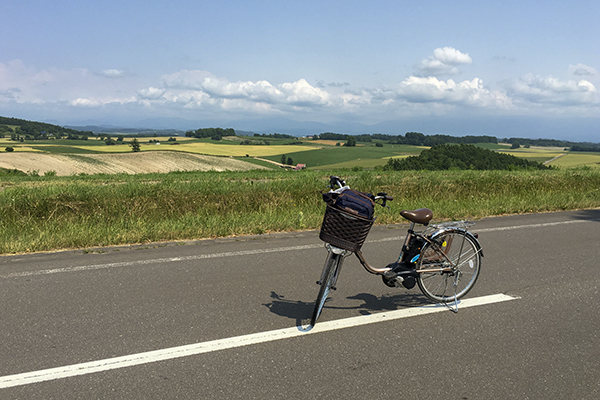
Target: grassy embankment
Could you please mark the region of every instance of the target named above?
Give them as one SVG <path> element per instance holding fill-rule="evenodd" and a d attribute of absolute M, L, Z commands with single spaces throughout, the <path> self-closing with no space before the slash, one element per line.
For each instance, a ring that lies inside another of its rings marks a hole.
<path fill-rule="evenodd" d="M 319 228 L 324 208 L 318 190 L 324 189 L 330 173 L 337 172 L 355 189 L 372 192 L 384 191 L 396 197 L 389 210 L 377 208 L 377 223 L 402 223 L 399 210 L 426 206 L 433 209 L 436 219 L 478 218 L 493 215 L 600 207 L 600 168 L 543 171 L 446 171 L 442 172 L 318 171 L 287 172 L 278 171 L 234 173 L 196 172 L 135 175 L 97 175 L 62 177 L 5 175 L 0 177 L 0 254 L 160 241 L 169 241 Z"/>

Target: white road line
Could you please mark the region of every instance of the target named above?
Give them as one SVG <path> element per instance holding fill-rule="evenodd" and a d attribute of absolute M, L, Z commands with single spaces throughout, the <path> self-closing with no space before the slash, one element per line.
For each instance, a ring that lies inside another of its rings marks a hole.
<path fill-rule="evenodd" d="M 570 220 L 568 221 L 563 221 L 547 223 L 532 224 L 503 227 L 492 228 L 474 229 L 474 231 L 481 232 L 487 232 L 500 231 L 522 229 L 533 228 L 537 228 L 561 225 L 598 221 L 599 220 Z"/>
<path fill-rule="evenodd" d="M 259 249 L 207 254 L 203 254 L 191 256 L 153 259 L 145 260 L 139 260 L 128 262 L 111 263 L 68 267 L 35 271 L 16 272 L 4 275 L 0 275 L 1 278 L 10 278 L 52 274 L 58 273 L 105 269 L 121 267 L 128 267 L 137 265 L 169 263 L 174 262 L 199 260 L 204 259 L 261 254 L 281 252 L 303 250 L 323 247 L 323 244 L 313 244 L 309 245 L 295 246 L 264 249 Z"/>
<path fill-rule="evenodd" d="M 447 311 L 447 307 L 439 304 L 404 309 L 319 323 L 314 327 L 295 327 L 251 334 L 176 347 L 101 360 L 0 377 L 0 389 L 83 375 L 184 357 L 244 346 L 291 338 L 299 336 L 336 330 L 438 312 Z M 459 309 L 502 302 L 518 299 L 504 294 L 496 294 L 470 299 L 461 300 L 459 304 Z"/>
<path fill-rule="evenodd" d="M 129 267 L 138 265 L 157 264 L 185 261 L 190 261 L 214 258 L 221 258 L 282 252 L 303 250 L 319 248 L 323 247 L 323 243 L 316 244 L 260 249 L 196 255 L 192 256 L 153 259 L 116 263 L 110 263 L 80 266 L 76 266 L 35 271 L 14 272 L 4 275 L 0 275 L 0 278 L 14 278 L 70 272 L 106 269 L 122 267 Z M 599 220 L 570 220 L 556 222 L 513 226 L 492 228 L 474 229 L 477 232 L 489 232 L 543 227 L 590 222 Z M 405 237 L 396 236 L 375 240 L 368 240 L 373 243 L 402 240 Z"/>

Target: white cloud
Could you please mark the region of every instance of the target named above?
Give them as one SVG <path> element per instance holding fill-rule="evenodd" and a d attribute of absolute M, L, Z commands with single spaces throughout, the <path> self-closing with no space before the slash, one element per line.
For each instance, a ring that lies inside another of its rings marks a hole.
<path fill-rule="evenodd" d="M 97 100 L 91 99 L 82 98 L 78 98 L 70 102 L 72 106 L 94 107 L 101 106 L 102 102 Z"/>
<path fill-rule="evenodd" d="M 125 77 L 126 76 L 125 72 L 120 70 L 114 69 L 108 69 L 103 71 L 98 75 L 113 79 Z"/>
<path fill-rule="evenodd" d="M 501 108 L 509 108 L 511 104 L 510 100 L 502 92 L 492 91 L 485 88 L 481 79 L 475 78 L 469 81 L 456 82 L 451 79 L 446 81 L 438 79 L 434 77 L 417 77 L 411 76 L 402 82 L 398 87 L 396 91 L 397 98 L 413 103 L 424 103 L 431 102 L 458 105 L 462 105 L 478 107 Z"/>
<path fill-rule="evenodd" d="M 329 94 L 325 91 L 312 86 L 304 79 L 301 79 L 292 83 L 285 83 L 279 86 L 280 91 L 284 94 L 286 103 L 296 106 L 323 106 L 329 104 Z"/>
<path fill-rule="evenodd" d="M 598 74 L 597 70 L 594 68 L 580 63 L 576 65 L 569 65 L 569 73 L 579 76 L 594 76 Z"/>
<path fill-rule="evenodd" d="M 142 99 L 154 100 L 159 99 L 164 95 L 165 91 L 164 89 L 161 89 L 153 87 L 148 87 L 150 88 L 139 90 L 138 93 L 138 97 Z"/>
<path fill-rule="evenodd" d="M 119 76 L 124 79 L 106 81 L 106 74 L 95 74 L 84 68 L 65 69 L 51 68 L 39 70 L 34 67 L 26 65 L 20 60 L 13 60 L 7 63 L 0 63 L 0 100 L 7 100 L 22 104 L 37 104 L 54 103 L 91 106 L 115 102 L 123 103 L 131 101 L 129 94 L 136 93 L 130 87 L 134 82 L 121 75 L 120 71 L 114 70 L 104 71 L 115 77 Z"/>
<path fill-rule="evenodd" d="M 569 80 L 565 81 L 552 77 L 543 77 L 538 75 L 528 74 L 518 79 L 513 80 L 506 83 L 507 92 L 511 97 L 532 103 L 563 105 L 571 106 L 578 105 L 598 105 L 600 102 L 598 91 L 592 83 L 586 80 Z"/>
<path fill-rule="evenodd" d="M 460 73 L 458 66 L 466 64 L 471 64 L 472 60 L 468 53 L 463 53 L 451 47 L 435 48 L 433 55 L 426 59 L 422 60 L 420 64 L 417 67 L 418 74 L 422 76 L 451 75 L 455 75 Z"/>
<path fill-rule="evenodd" d="M 438 60 L 445 64 L 450 65 L 471 64 L 472 60 L 468 53 L 463 53 L 451 47 L 446 47 L 442 48 L 435 48 L 433 57 Z"/>
<path fill-rule="evenodd" d="M 531 74 L 503 83 L 503 91 L 489 89 L 480 78 L 462 80 L 444 79 L 433 76 L 410 76 L 397 83 L 379 87 L 361 88 L 345 83 L 336 84 L 319 81 L 311 85 L 305 78 L 276 84 L 265 80 L 233 82 L 206 71 L 184 70 L 172 73 L 143 86 L 131 74 L 122 76 L 119 70 L 106 70 L 104 76 L 84 69 L 67 70 L 54 68 L 39 70 L 18 60 L 0 64 L 0 102 L 5 110 L 33 106 L 47 109 L 51 113 L 72 113 L 74 108 L 78 108 L 77 114 L 102 114 L 119 110 L 121 114 L 145 114 L 178 116 L 191 115 L 195 118 L 229 118 L 281 116 L 319 120 L 345 120 L 349 117 L 373 123 L 402 116 L 447 115 L 475 110 L 496 113 L 535 113 L 553 116 L 557 109 L 564 114 L 598 115 L 600 103 L 599 94 L 591 79 L 564 80 Z M 427 61 L 428 66 L 447 73 L 457 67 L 471 62 L 471 56 L 449 47 L 436 49 Z M 580 64 L 568 68 L 576 75 L 597 73 L 593 68 Z M 106 79 L 107 74 L 121 79 Z"/>
<path fill-rule="evenodd" d="M 227 107 L 232 108 L 236 105 L 241 108 L 248 108 L 250 104 L 245 104 L 245 102 L 257 104 L 262 103 L 276 107 L 305 107 L 324 106 L 329 103 L 329 93 L 317 87 L 310 85 L 304 78 L 294 82 L 280 84 L 276 86 L 265 80 L 255 82 L 249 81 L 230 82 L 226 79 L 217 77 L 206 71 L 194 71 L 184 70 L 163 77 L 163 82 L 168 94 L 172 97 L 179 91 L 196 91 L 202 93 L 205 100 L 207 95 L 211 100 L 228 100 Z M 259 108 L 264 109 L 264 105 Z M 230 100 L 239 100 L 234 102 Z"/>

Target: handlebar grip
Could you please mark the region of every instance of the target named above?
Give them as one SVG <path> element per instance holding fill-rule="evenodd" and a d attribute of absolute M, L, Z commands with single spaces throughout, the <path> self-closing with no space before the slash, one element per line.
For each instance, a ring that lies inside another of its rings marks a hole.
<path fill-rule="evenodd" d="M 340 188 L 344 186 L 345 184 L 344 180 L 337 176 L 330 176 L 330 180 L 329 187 L 333 189 L 337 184 Z"/>
<path fill-rule="evenodd" d="M 392 201 L 393 197 L 386 194 L 388 193 L 381 192 L 376 194 L 378 195 L 376 196 L 379 196 L 383 198 L 387 201 Z"/>

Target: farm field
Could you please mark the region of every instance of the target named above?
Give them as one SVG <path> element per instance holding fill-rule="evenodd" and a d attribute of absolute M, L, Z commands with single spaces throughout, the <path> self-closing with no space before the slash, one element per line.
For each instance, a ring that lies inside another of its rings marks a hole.
<path fill-rule="evenodd" d="M 116 153 L 108 154 L 48 154 L 40 152 L 24 152 L 0 153 L 0 168 L 15 169 L 32 174 L 44 175 L 50 173 L 60 176 L 65 176 L 81 174 L 113 174 L 166 173 L 176 171 L 246 171 L 256 169 L 266 169 L 266 167 L 257 165 L 230 157 L 217 157 L 190 153 L 166 151 L 159 152 Z"/>
<path fill-rule="evenodd" d="M 600 153 L 574 152 L 570 152 L 550 163 L 549 165 L 552 165 L 563 168 L 572 168 L 589 166 L 593 167 L 600 168 Z"/>
<path fill-rule="evenodd" d="M 141 173 L 152 172 L 224 170 L 241 171 L 252 169 L 276 168 L 283 156 L 294 164 L 305 164 L 308 169 L 347 169 L 358 168 L 371 169 L 384 166 L 389 158 L 415 156 L 428 147 L 404 145 L 393 145 L 383 142 L 383 146 L 377 147 L 376 142 L 359 144 L 355 147 L 339 146 L 337 141 L 325 140 L 296 140 L 268 138 L 269 145 L 240 145 L 244 139 L 258 143 L 265 138 L 247 137 L 225 137 L 220 141 L 177 136 L 176 141 L 168 141 L 169 137 L 138 137 L 142 151 L 134 153 L 128 143 L 108 146 L 99 139 L 79 140 L 60 140 L 13 142 L 6 138 L 0 139 L 0 150 L 10 146 L 15 150 L 11 153 L 0 151 L 0 168 L 17 169 L 24 172 L 37 172 L 42 174 L 53 171 L 58 175 L 106 173 Z M 509 145 L 485 143 L 479 146 L 489 149 L 562 168 L 583 167 L 600 167 L 600 153 L 567 152 L 563 148 L 547 147 L 538 147 L 511 149 Z M 253 158 L 269 160 L 271 164 Z"/>
<path fill-rule="evenodd" d="M 536 161 L 560 168 L 589 167 L 600 167 L 600 153 L 586 152 L 571 152 L 563 148 L 549 147 L 532 147 L 529 148 L 499 150 L 503 153 L 510 154 L 519 157 L 525 158 L 529 160 Z"/>
<path fill-rule="evenodd" d="M 322 169 L 351 168 L 356 166 L 360 166 L 366 168 L 372 168 L 385 165 L 389 157 L 404 157 L 412 155 L 418 155 L 421 151 L 428 147 L 403 145 L 385 145 L 382 147 L 377 147 L 373 144 L 361 146 L 350 147 L 327 145 L 310 152 L 297 153 L 293 155 L 294 163 L 299 163 L 306 164 L 308 169 Z M 278 162 L 278 156 L 264 157 Z"/>

